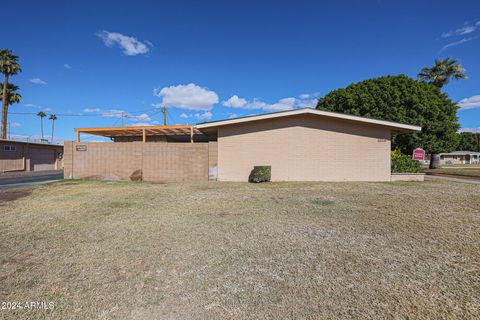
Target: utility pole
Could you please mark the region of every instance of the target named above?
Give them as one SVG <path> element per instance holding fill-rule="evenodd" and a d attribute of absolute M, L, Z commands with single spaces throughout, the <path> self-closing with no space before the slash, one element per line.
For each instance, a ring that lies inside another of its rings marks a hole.
<path fill-rule="evenodd" d="M 122 111 L 121 115 L 121 119 L 122 127 L 124 126 L 124 115 L 125 115 L 123 111 Z"/>
<path fill-rule="evenodd" d="M 166 104 L 164 101 L 163 114 L 164 118 L 163 125 L 166 126 Z"/>

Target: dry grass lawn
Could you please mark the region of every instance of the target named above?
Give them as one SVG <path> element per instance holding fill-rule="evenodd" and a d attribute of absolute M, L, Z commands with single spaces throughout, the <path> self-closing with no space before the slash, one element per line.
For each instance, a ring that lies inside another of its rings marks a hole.
<path fill-rule="evenodd" d="M 64 182 L 32 188 L 0 192 L 0 301 L 42 301 L 55 303 L 54 311 L 0 310 L 0 319 L 38 318 L 69 319 L 168 319 L 341 318 L 417 318 L 478 318 L 480 314 L 480 185 L 429 181 L 424 183 L 280 183 L 262 184 L 230 183 L 156 184 L 121 182 Z"/>
<path fill-rule="evenodd" d="M 426 172 L 439 173 L 443 174 L 456 175 L 465 176 L 480 177 L 480 169 L 470 168 L 461 168 L 447 167 L 449 168 L 433 169 L 428 169 L 424 171 Z"/>

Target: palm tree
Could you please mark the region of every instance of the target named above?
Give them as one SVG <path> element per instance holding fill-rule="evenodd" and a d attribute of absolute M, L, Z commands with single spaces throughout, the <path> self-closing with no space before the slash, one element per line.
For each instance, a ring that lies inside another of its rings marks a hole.
<path fill-rule="evenodd" d="M 6 91 L 7 97 L 7 105 L 11 105 L 15 103 L 19 103 L 22 97 L 17 91 L 19 90 L 19 87 L 11 83 L 9 83 Z M 0 98 L 3 102 L 3 91 L 4 93 L 3 87 L 3 83 L 0 82 Z"/>
<path fill-rule="evenodd" d="M 43 123 L 43 118 L 47 115 L 42 111 L 41 111 L 37 113 L 37 117 L 38 115 L 41 119 L 41 135 L 43 141 L 44 138 Z"/>
<path fill-rule="evenodd" d="M 9 88 L 8 84 L 9 76 L 14 75 L 22 71 L 18 63 L 19 57 L 15 55 L 13 55 L 12 51 L 5 49 L 0 49 L 0 72 L 4 74 L 4 80 L 2 90 L 2 113 L 1 126 L 2 128 L 0 138 L 6 139 L 7 123 L 7 118 L 9 101 L 7 91 L 8 87 Z"/>
<path fill-rule="evenodd" d="M 50 114 L 49 119 L 50 120 L 52 120 L 52 127 L 51 142 L 53 142 L 54 134 L 54 123 L 56 119 L 57 121 L 57 116 L 54 114 Z"/>
<path fill-rule="evenodd" d="M 429 68 L 427 67 L 422 68 L 420 73 L 418 75 L 418 80 L 421 81 L 429 82 L 436 86 L 436 87 L 441 88 L 448 83 L 452 79 L 456 80 L 459 79 L 467 79 L 467 76 L 464 67 L 459 64 L 456 60 L 448 57 L 442 60 L 435 59 L 435 65 Z M 436 169 L 440 168 L 440 154 L 430 154 L 430 162 L 429 169 Z"/>
<path fill-rule="evenodd" d="M 435 59 L 435 65 L 431 67 L 424 67 L 418 75 L 418 80 L 423 81 L 429 82 L 440 88 L 447 84 L 451 79 L 467 79 L 466 73 L 464 68 L 454 59 L 448 57 L 442 60 Z"/>

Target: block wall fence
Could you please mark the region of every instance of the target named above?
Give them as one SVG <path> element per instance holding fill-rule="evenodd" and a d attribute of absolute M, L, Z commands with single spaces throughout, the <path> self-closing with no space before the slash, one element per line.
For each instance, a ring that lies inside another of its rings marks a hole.
<path fill-rule="evenodd" d="M 216 172 L 217 158 L 216 160 L 217 146 L 216 142 L 197 143 L 125 142 L 106 143 L 100 142 L 86 142 L 88 143 L 66 141 L 64 145 L 64 173 L 66 179 L 98 179 L 121 180 L 141 180 L 155 182 L 200 181 L 209 181 L 209 172 Z M 216 180 L 216 175 L 210 174 L 210 180 Z"/>

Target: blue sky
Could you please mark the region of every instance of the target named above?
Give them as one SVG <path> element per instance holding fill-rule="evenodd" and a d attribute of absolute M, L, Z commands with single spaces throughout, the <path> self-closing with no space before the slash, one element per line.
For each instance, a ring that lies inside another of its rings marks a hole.
<path fill-rule="evenodd" d="M 20 113 L 34 113 L 41 110 L 58 115 L 55 136 L 60 139 L 74 139 L 73 127 L 87 127 L 162 123 L 162 114 L 155 107 L 167 101 L 169 124 L 191 123 L 314 105 L 314 99 L 336 89 L 364 79 L 386 75 L 405 74 L 414 78 L 422 66 L 432 65 L 435 58 L 454 57 L 467 69 L 469 79 L 452 82 L 444 89 L 454 101 L 462 101 L 463 109 L 458 112 L 462 128 L 480 128 L 480 2 L 474 1 L 339 1 L 324 2 L 314 1 L 81 1 L 75 4 L 35 1 L 14 1 L 16 15 L 6 15 L 3 22 L 14 31 L 2 33 L 1 47 L 9 48 L 21 57 L 22 73 L 10 80 L 21 87 L 22 103 L 10 107 L 11 132 L 15 135 L 38 136 L 41 130 L 38 117 Z M 45 120 L 48 136 L 50 123 Z"/>

